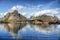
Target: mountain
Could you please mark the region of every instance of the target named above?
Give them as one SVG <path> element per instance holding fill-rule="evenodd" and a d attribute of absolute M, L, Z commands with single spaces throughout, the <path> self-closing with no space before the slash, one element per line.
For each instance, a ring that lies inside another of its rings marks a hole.
<path fill-rule="evenodd" d="M 22 22 L 26 20 L 27 18 L 20 14 L 20 12 L 19 14 L 17 10 L 12 11 L 14 12 L 10 12 L 5 15 L 3 19 L 4 22 L 20 22 L 21 21 Z"/>
<path fill-rule="evenodd" d="M 42 16 L 37 16 L 35 17 L 31 16 L 30 19 L 32 19 L 35 20 L 33 19 L 43 20 L 47 22 L 54 22 L 58 21 L 58 18 L 56 16 L 52 16 L 44 15 L 40 15 Z"/>

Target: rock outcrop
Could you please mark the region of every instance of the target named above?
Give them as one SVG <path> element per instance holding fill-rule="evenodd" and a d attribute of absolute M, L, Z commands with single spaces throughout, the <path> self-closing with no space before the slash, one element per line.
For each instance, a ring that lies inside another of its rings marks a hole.
<path fill-rule="evenodd" d="M 29 19 L 33 19 L 34 21 L 34 19 L 43 20 L 47 22 L 54 22 L 58 21 L 58 18 L 55 16 L 53 16 L 44 15 L 40 16 L 34 17 L 33 16 Z"/>
<path fill-rule="evenodd" d="M 14 12 L 8 13 L 6 14 L 3 19 L 4 22 L 22 22 L 26 20 L 26 17 L 22 16 L 24 15 L 19 14 L 17 10 L 12 11 Z"/>

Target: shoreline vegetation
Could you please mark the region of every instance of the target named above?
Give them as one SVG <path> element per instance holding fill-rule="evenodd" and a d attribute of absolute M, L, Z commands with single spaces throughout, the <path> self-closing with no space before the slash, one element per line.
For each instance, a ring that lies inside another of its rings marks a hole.
<path fill-rule="evenodd" d="M 0 23 L 27 23 L 40 24 L 60 24 L 60 23 L 59 19 L 55 16 L 54 17 L 45 15 L 34 17 L 32 16 L 28 19 L 24 16 L 17 12 L 19 11 L 15 10 L 13 12 L 9 13 L 7 13 L 1 20 L 0 18 Z"/>

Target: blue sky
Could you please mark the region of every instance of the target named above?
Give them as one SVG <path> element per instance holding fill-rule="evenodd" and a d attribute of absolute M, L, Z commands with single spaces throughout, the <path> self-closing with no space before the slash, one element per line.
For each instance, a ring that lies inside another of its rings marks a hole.
<path fill-rule="evenodd" d="M 48 13 L 54 14 L 54 13 L 59 16 L 60 16 L 60 14 L 58 14 L 60 9 L 60 5 L 59 0 L 0 0 L 0 12 L 1 16 L 0 17 L 4 15 L 3 14 L 5 15 L 7 12 L 12 10 L 12 11 L 16 9 L 17 11 L 18 9 L 19 13 L 29 18 L 30 16 L 35 15 L 33 16 L 40 15 Z"/>

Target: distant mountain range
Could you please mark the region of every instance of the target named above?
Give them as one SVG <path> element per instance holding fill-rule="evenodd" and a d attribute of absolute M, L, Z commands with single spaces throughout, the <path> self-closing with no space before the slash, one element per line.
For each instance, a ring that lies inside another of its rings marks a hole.
<path fill-rule="evenodd" d="M 32 19 L 35 20 L 33 19 L 43 20 L 47 22 L 55 22 L 59 20 L 57 17 L 58 16 L 49 16 L 44 14 L 44 15 L 33 17 L 35 16 L 31 16 L 30 19 Z"/>

